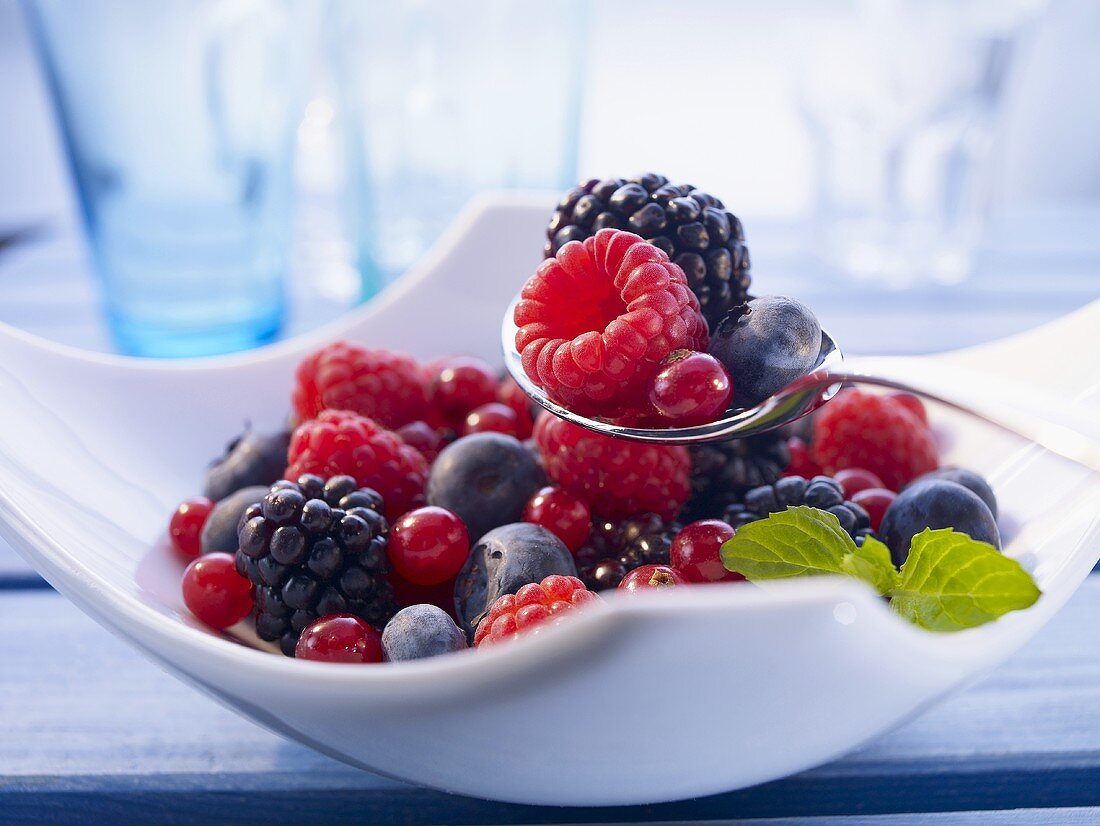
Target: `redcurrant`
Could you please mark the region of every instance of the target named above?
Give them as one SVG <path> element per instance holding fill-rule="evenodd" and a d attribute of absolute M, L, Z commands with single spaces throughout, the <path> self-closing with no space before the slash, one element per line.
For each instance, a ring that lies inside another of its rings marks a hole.
<path fill-rule="evenodd" d="M 880 487 L 866 489 L 856 492 L 850 500 L 859 505 L 868 513 L 872 530 L 878 531 L 886 511 L 896 498 L 897 494 L 885 488 Z"/>
<path fill-rule="evenodd" d="M 560 488 L 549 486 L 538 490 L 528 502 L 524 510 L 523 521 L 540 525 L 555 534 L 574 554 L 583 546 L 592 528 L 591 513 L 588 505 Z"/>
<path fill-rule="evenodd" d="M 518 418 L 514 410 L 503 404 L 496 402 L 492 402 L 480 406 L 469 413 L 466 417 L 463 429 L 463 435 L 482 432 L 497 432 L 519 437 L 519 425 Z"/>
<path fill-rule="evenodd" d="M 398 575 L 414 585 L 434 585 L 454 577 L 461 569 L 469 553 L 470 543 L 466 525 L 457 515 L 441 507 L 429 506 L 407 512 L 394 524 L 389 536 L 388 553 L 391 564 Z"/>
<path fill-rule="evenodd" d="M 733 390 L 729 376 L 724 366 L 714 357 L 706 353 L 678 350 L 669 355 L 652 378 L 649 389 L 649 399 L 656 412 L 674 426 L 689 426 L 702 424 L 712 421 L 728 408 Z"/>
<path fill-rule="evenodd" d="M 436 409 L 450 420 L 460 420 L 473 409 L 496 400 L 497 376 L 491 367 L 481 359 L 460 356 L 444 360 L 438 372 L 430 381 L 431 400 Z"/>
<path fill-rule="evenodd" d="M 728 581 L 739 581 L 745 579 L 742 575 L 726 570 L 721 562 L 720 551 L 722 544 L 734 535 L 734 529 L 723 520 L 698 520 L 685 526 L 673 540 L 670 551 L 670 566 L 682 574 L 685 579 L 693 583 Z"/>
<path fill-rule="evenodd" d="M 885 486 L 880 478 L 875 474 L 861 468 L 846 468 L 835 473 L 834 478 L 841 487 L 846 499 L 851 500 L 855 493 L 872 488 L 884 488 Z"/>
<path fill-rule="evenodd" d="M 671 567 L 663 565 L 643 565 L 629 572 L 618 585 L 618 589 L 631 592 L 653 589 L 658 589 L 688 584 L 688 580 L 678 571 Z"/>
<path fill-rule="evenodd" d="M 305 628 L 298 640 L 295 651 L 296 658 L 307 660 L 341 663 L 380 663 L 384 658 L 379 632 L 358 616 L 347 614 L 335 614 L 319 618 Z"/>
<path fill-rule="evenodd" d="M 185 605 L 196 617 L 209 626 L 219 629 L 227 628 L 246 618 L 253 609 L 252 583 L 246 578 L 236 571 L 234 556 L 226 553 L 210 553 L 192 561 L 185 570 L 182 579 L 182 594 Z"/>
<path fill-rule="evenodd" d="M 186 558 L 195 558 L 201 554 L 201 533 L 207 519 L 214 506 L 213 502 L 205 497 L 197 497 L 183 501 L 172 515 L 169 526 L 169 533 L 173 546 Z"/>

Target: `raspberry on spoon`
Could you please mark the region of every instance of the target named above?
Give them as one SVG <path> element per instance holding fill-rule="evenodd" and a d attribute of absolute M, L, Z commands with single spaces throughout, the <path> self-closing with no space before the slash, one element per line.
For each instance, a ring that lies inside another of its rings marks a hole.
<path fill-rule="evenodd" d="M 565 244 L 554 258 L 546 260 L 524 286 L 514 314 L 517 347 L 525 373 L 551 396 L 578 413 L 616 419 L 646 413 L 646 385 L 662 360 L 676 349 L 706 350 L 708 328 L 699 310 L 698 300 L 688 287 L 683 271 L 669 260 L 667 254 L 631 233 L 607 229 L 584 241 Z"/>

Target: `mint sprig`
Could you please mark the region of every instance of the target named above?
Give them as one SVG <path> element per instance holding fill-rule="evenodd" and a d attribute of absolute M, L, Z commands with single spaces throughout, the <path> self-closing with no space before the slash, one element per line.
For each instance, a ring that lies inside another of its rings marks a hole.
<path fill-rule="evenodd" d="M 744 526 L 721 547 L 723 565 L 752 581 L 829 574 L 845 575 L 865 581 L 889 599 L 895 611 L 921 627 L 938 631 L 956 631 L 988 623 L 1006 613 L 1032 606 L 1041 594 L 1031 575 L 1017 563 L 987 544 L 950 529 L 926 530 L 914 537 L 907 560 L 899 572 L 892 563 L 887 546 L 870 536 L 858 547 L 833 514 L 806 506 L 797 506 Z"/>
<path fill-rule="evenodd" d="M 902 568 L 900 583 L 890 592 L 891 604 L 898 613 L 922 627 L 938 631 L 951 631 L 978 626 L 994 620 L 1008 612 L 1028 608 L 1039 599 L 1041 592 L 1031 576 L 1017 561 L 1005 556 L 990 545 L 949 529 L 933 530 L 927 529 L 913 537 L 909 555 Z"/>

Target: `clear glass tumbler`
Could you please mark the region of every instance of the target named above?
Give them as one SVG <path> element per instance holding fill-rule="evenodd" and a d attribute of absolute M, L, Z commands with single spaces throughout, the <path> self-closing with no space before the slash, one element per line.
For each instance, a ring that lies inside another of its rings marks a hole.
<path fill-rule="evenodd" d="M 367 298 L 403 271 L 424 252 L 475 193 L 488 189 L 517 188 L 562 190 L 575 183 L 581 81 L 585 51 L 586 8 L 580 0 L 536 4 L 496 0 L 397 0 L 381 3 L 335 0 L 328 7 L 327 29 L 347 147 L 350 227 Z"/>
<path fill-rule="evenodd" d="M 1025 27 L 1036 16 L 1043 0 L 860 0 L 853 18 L 813 21 L 801 50 L 800 104 L 814 144 L 817 180 L 815 249 L 829 266 L 844 274 L 901 287 L 924 280 L 954 283 L 969 275 L 991 193 L 993 149 L 1001 108 Z"/>
<path fill-rule="evenodd" d="M 270 340 L 280 328 L 285 309 L 284 280 L 289 258 L 292 153 L 295 121 L 295 0 L 96 0 L 29 0 L 27 7 L 52 90 L 95 264 L 101 276 L 107 314 L 119 345 L 127 353 L 150 356 L 194 356 L 239 350 Z"/>

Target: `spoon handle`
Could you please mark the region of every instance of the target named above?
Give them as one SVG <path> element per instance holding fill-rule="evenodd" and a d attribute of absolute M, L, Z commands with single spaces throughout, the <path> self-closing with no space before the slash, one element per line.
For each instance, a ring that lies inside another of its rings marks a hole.
<path fill-rule="evenodd" d="M 937 359 L 896 357 L 851 357 L 828 372 L 829 380 L 881 386 L 914 393 L 986 420 L 1100 474 L 1100 409 L 1083 406 L 1077 401 L 1058 397 L 1048 391 L 1028 386 L 1026 382 L 960 368 Z M 1100 381 L 1085 387 L 1078 400 L 1100 394 Z"/>

